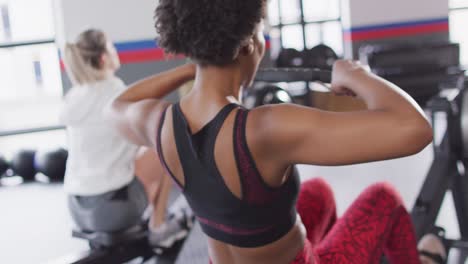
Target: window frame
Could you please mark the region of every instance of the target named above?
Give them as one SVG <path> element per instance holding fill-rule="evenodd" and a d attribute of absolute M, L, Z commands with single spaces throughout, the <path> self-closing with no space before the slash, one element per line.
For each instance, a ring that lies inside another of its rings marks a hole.
<path fill-rule="evenodd" d="M 44 39 L 40 39 L 27 41 L 13 42 L 0 42 L 0 49 L 5 49 L 14 48 L 22 46 L 30 46 L 46 44 L 51 44 L 56 42 L 55 38 L 48 38 Z"/>
<path fill-rule="evenodd" d="M 23 41 L 0 41 L 0 50 L 6 50 L 19 47 L 28 47 L 47 44 L 56 44 L 56 38 L 57 37 L 53 36 L 49 38 L 40 38 Z M 42 132 L 61 130 L 65 129 L 65 126 L 55 125 L 51 125 L 45 126 L 41 126 L 37 127 L 33 126 L 29 128 L 22 129 L 4 130 L 0 130 L 0 138 L 4 137 L 13 136 L 24 134 L 28 134 Z M 63 86 L 62 89 L 63 91 Z"/>
<path fill-rule="evenodd" d="M 317 25 L 319 29 L 320 35 L 319 43 L 324 43 L 324 24 L 331 22 L 339 22 L 342 28 L 341 10 L 342 12 L 342 4 L 341 0 L 338 0 L 339 8 L 338 17 L 334 18 L 318 20 L 306 21 L 305 18 L 304 11 L 303 0 L 292 0 L 295 1 L 299 1 L 300 13 L 300 18 L 299 22 L 285 23 L 282 22 L 282 16 L 280 11 L 281 9 L 281 0 L 277 1 L 278 17 L 278 22 L 280 23 L 274 25 L 270 25 L 271 29 L 275 29 L 279 30 L 279 39 L 282 49 L 286 47 L 283 46 L 283 37 L 282 28 L 289 26 L 300 25 L 302 30 L 303 43 L 304 49 L 307 49 L 307 38 L 306 27 L 309 25 Z M 344 43 L 342 40 L 342 44 L 344 47 Z"/>

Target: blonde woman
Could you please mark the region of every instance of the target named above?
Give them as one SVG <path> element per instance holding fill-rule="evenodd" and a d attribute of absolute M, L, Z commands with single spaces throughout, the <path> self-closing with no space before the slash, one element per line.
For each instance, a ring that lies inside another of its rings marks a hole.
<path fill-rule="evenodd" d="M 151 231 L 150 240 L 155 246 L 168 247 L 175 241 L 186 235 L 190 224 L 188 214 L 177 214 L 178 218 L 173 217 L 171 221 L 165 222 L 165 211 L 168 197 L 171 187 L 171 182 L 162 177 L 163 171 L 154 151 L 143 149 L 129 142 L 119 135 L 117 131 L 106 122 L 102 112 L 106 104 L 118 95 L 126 90 L 126 86 L 115 74 L 121 65 L 115 47 L 102 31 L 91 29 L 80 34 L 76 42 L 67 44 L 64 50 L 64 62 L 73 87 L 65 97 L 60 119 L 67 127 L 69 146 L 69 155 L 64 186 L 69 197 L 68 202 L 72 217 L 79 228 L 89 231 L 114 232 L 127 229 L 139 223 L 147 207 L 154 208 L 149 225 Z"/>

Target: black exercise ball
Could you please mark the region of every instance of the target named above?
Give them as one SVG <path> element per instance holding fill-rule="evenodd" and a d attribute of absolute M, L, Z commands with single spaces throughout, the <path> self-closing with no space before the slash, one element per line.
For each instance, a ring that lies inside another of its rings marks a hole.
<path fill-rule="evenodd" d="M 36 171 L 34 165 L 34 160 L 36 151 L 32 150 L 21 150 L 16 153 L 11 161 L 11 170 L 12 168 L 14 174 L 18 176 L 22 176 L 25 181 L 31 181 L 35 179 Z"/>
<path fill-rule="evenodd" d="M 317 68 L 325 70 L 331 70 L 334 64 L 338 57 L 335 51 L 331 47 L 321 44 L 316 46 L 311 49 L 305 50 L 303 52 L 303 59 L 304 61 L 303 66 L 309 68 Z"/>
<path fill-rule="evenodd" d="M 39 151 L 36 155 L 34 163 L 37 171 L 47 176 L 52 181 L 63 181 L 66 169 L 66 164 L 68 156 L 68 151 L 62 148 L 56 150 L 50 151 Z"/>
<path fill-rule="evenodd" d="M 9 164 L 6 159 L 2 156 L 0 154 L 0 177 L 4 175 L 7 171 L 9 168 Z"/>
<path fill-rule="evenodd" d="M 304 65 L 304 60 L 302 52 L 299 51 L 291 48 L 286 48 L 288 49 L 282 49 L 280 52 L 276 61 L 276 66 L 279 67 L 285 67 L 289 68 L 294 67 L 303 67 Z"/>

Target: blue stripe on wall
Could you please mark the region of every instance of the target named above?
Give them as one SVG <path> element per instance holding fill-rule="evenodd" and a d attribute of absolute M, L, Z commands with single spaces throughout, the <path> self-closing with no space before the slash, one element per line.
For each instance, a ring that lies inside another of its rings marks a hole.
<path fill-rule="evenodd" d="M 153 49 L 158 48 L 158 46 L 155 40 L 142 40 L 140 41 L 135 41 L 123 42 L 115 43 L 116 48 L 119 52 L 140 50 Z"/>
<path fill-rule="evenodd" d="M 356 32 L 361 32 L 378 30 L 385 29 L 399 28 L 415 26 L 433 24 L 448 22 L 450 20 L 446 17 L 442 18 L 427 20 L 413 21 L 397 23 L 382 24 L 378 25 L 369 26 L 357 27 L 350 29 L 345 29 L 344 31 L 345 33 Z"/>

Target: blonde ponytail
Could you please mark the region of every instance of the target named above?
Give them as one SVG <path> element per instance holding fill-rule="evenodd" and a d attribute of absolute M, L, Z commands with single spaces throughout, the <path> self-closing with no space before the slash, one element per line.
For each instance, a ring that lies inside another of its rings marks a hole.
<path fill-rule="evenodd" d="M 100 70 L 96 69 L 89 64 L 83 59 L 83 55 L 79 47 L 75 44 L 67 43 L 64 50 L 64 61 L 67 72 L 70 79 L 73 85 L 82 85 L 95 82 L 100 80 L 104 78 L 104 74 Z"/>
<path fill-rule="evenodd" d="M 106 78 L 105 70 L 101 69 L 101 60 L 102 56 L 107 50 L 107 39 L 105 35 L 102 31 L 94 29 L 90 29 L 81 33 L 78 37 L 76 43 L 67 43 L 64 48 L 64 61 L 67 72 L 74 86 L 75 85 L 82 85 L 92 83 Z"/>

